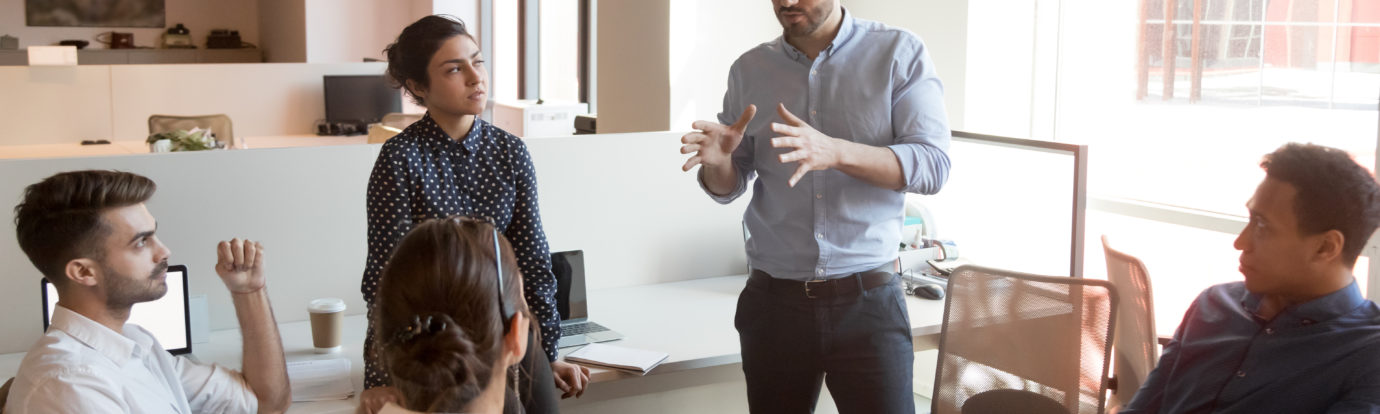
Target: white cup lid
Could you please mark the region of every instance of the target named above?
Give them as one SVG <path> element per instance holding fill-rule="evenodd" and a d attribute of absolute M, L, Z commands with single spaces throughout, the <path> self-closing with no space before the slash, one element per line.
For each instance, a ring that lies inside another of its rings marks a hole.
<path fill-rule="evenodd" d="M 345 311 L 346 307 L 345 303 L 342 299 L 336 298 L 323 298 L 312 300 L 309 305 L 308 311 L 312 313 L 328 313 Z"/>

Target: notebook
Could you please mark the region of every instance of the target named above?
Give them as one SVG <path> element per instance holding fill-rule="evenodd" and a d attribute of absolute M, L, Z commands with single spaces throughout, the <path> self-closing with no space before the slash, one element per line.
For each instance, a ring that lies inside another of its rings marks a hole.
<path fill-rule="evenodd" d="M 168 290 L 161 298 L 148 302 L 137 303 L 132 307 L 127 323 L 135 324 L 149 331 L 166 350 L 175 355 L 189 354 L 192 350 L 189 311 L 189 298 L 187 288 L 188 274 L 185 265 L 173 265 L 168 267 L 166 279 Z M 46 278 L 41 281 L 43 300 L 43 325 L 45 332 L 48 328 L 59 298 L 56 288 Z"/>
<path fill-rule="evenodd" d="M 564 357 L 568 361 L 614 369 L 644 375 L 666 360 L 669 356 L 669 353 L 629 348 L 597 343 L 592 343 L 572 352 Z"/>
<path fill-rule="evenodd" d="M 589 320 L 583 252 L 579 250 L 552 253 L 551 257 L 553 273 L 557 281 L 557 307 L 561 317 L 561 328 L 562 334 L 557 348 L 563 348 L 591 343 L 611 341 L 623 338 L 624 336 L 601 325 Z"/>

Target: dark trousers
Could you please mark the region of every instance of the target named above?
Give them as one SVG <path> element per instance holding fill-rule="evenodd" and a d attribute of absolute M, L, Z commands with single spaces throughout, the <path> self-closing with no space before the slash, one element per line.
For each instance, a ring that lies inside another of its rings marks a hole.
<path fill-rule="evenodd" d="M 914 413 L 912 340 L 906 307 L 899 279 L 893 275 L 890 282 L 870 289 L 862 289 L 862 282 L 854 275 L 859 287 L 849 293 L 809 299 L 798 282 L 778 281 L 755 271 L 738 300 L 735 326 L 739 333 L 750 412 L 755 413 L 808 413 L 814 410 L 822 383 L 827 384 L 840 413 Z"/>

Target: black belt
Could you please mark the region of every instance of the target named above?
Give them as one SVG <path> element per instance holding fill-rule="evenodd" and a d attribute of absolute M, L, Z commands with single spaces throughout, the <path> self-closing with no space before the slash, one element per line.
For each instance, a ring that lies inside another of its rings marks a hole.
<path fill-rule="evenodd" d="M 808 299 L 821 299 L 847 295 L 857 295 L 862 290 L 870 289 L 888 284 L 895 280 L 895 273 L 891 271 L 893 264 L 889 263 L 875 269 L 851 274 L 842 278 L 801 281 L 774 278 L 767 273 L 753 268 L 748 283 L 759 283 L 767 287 L 770 291 L 789 294 L 799 294 Z"/>

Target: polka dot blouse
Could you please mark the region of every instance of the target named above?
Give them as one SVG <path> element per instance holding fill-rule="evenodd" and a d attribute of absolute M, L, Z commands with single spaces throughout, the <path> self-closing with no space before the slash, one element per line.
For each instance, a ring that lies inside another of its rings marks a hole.
<path fill-rule="evenodd" d="M 368 254 L 361 289 L 371 311 L 381 272 L 396 244 L 414 225 L 427 219 L 461 215 L 480 217 L 492 221 L 511 243 L 522 274 L 526 300 L 540 325 L 544 349 L 549 359 L 554 360 L 559 338 L 559 317 L 554 296 L 556 283 L 551 271 L 549 252 L 539 213 L 535 172 L 525 145 L 520 139 L 482 120 L 476 119 L 469 133 L 461 140 L 452 140 L 428 114 L 384 144 L 374 165 L 367 190 Z M 372 323 L 365 344 L 365 386 L 370 388 L 391 383 L 373 351 Z"/>

